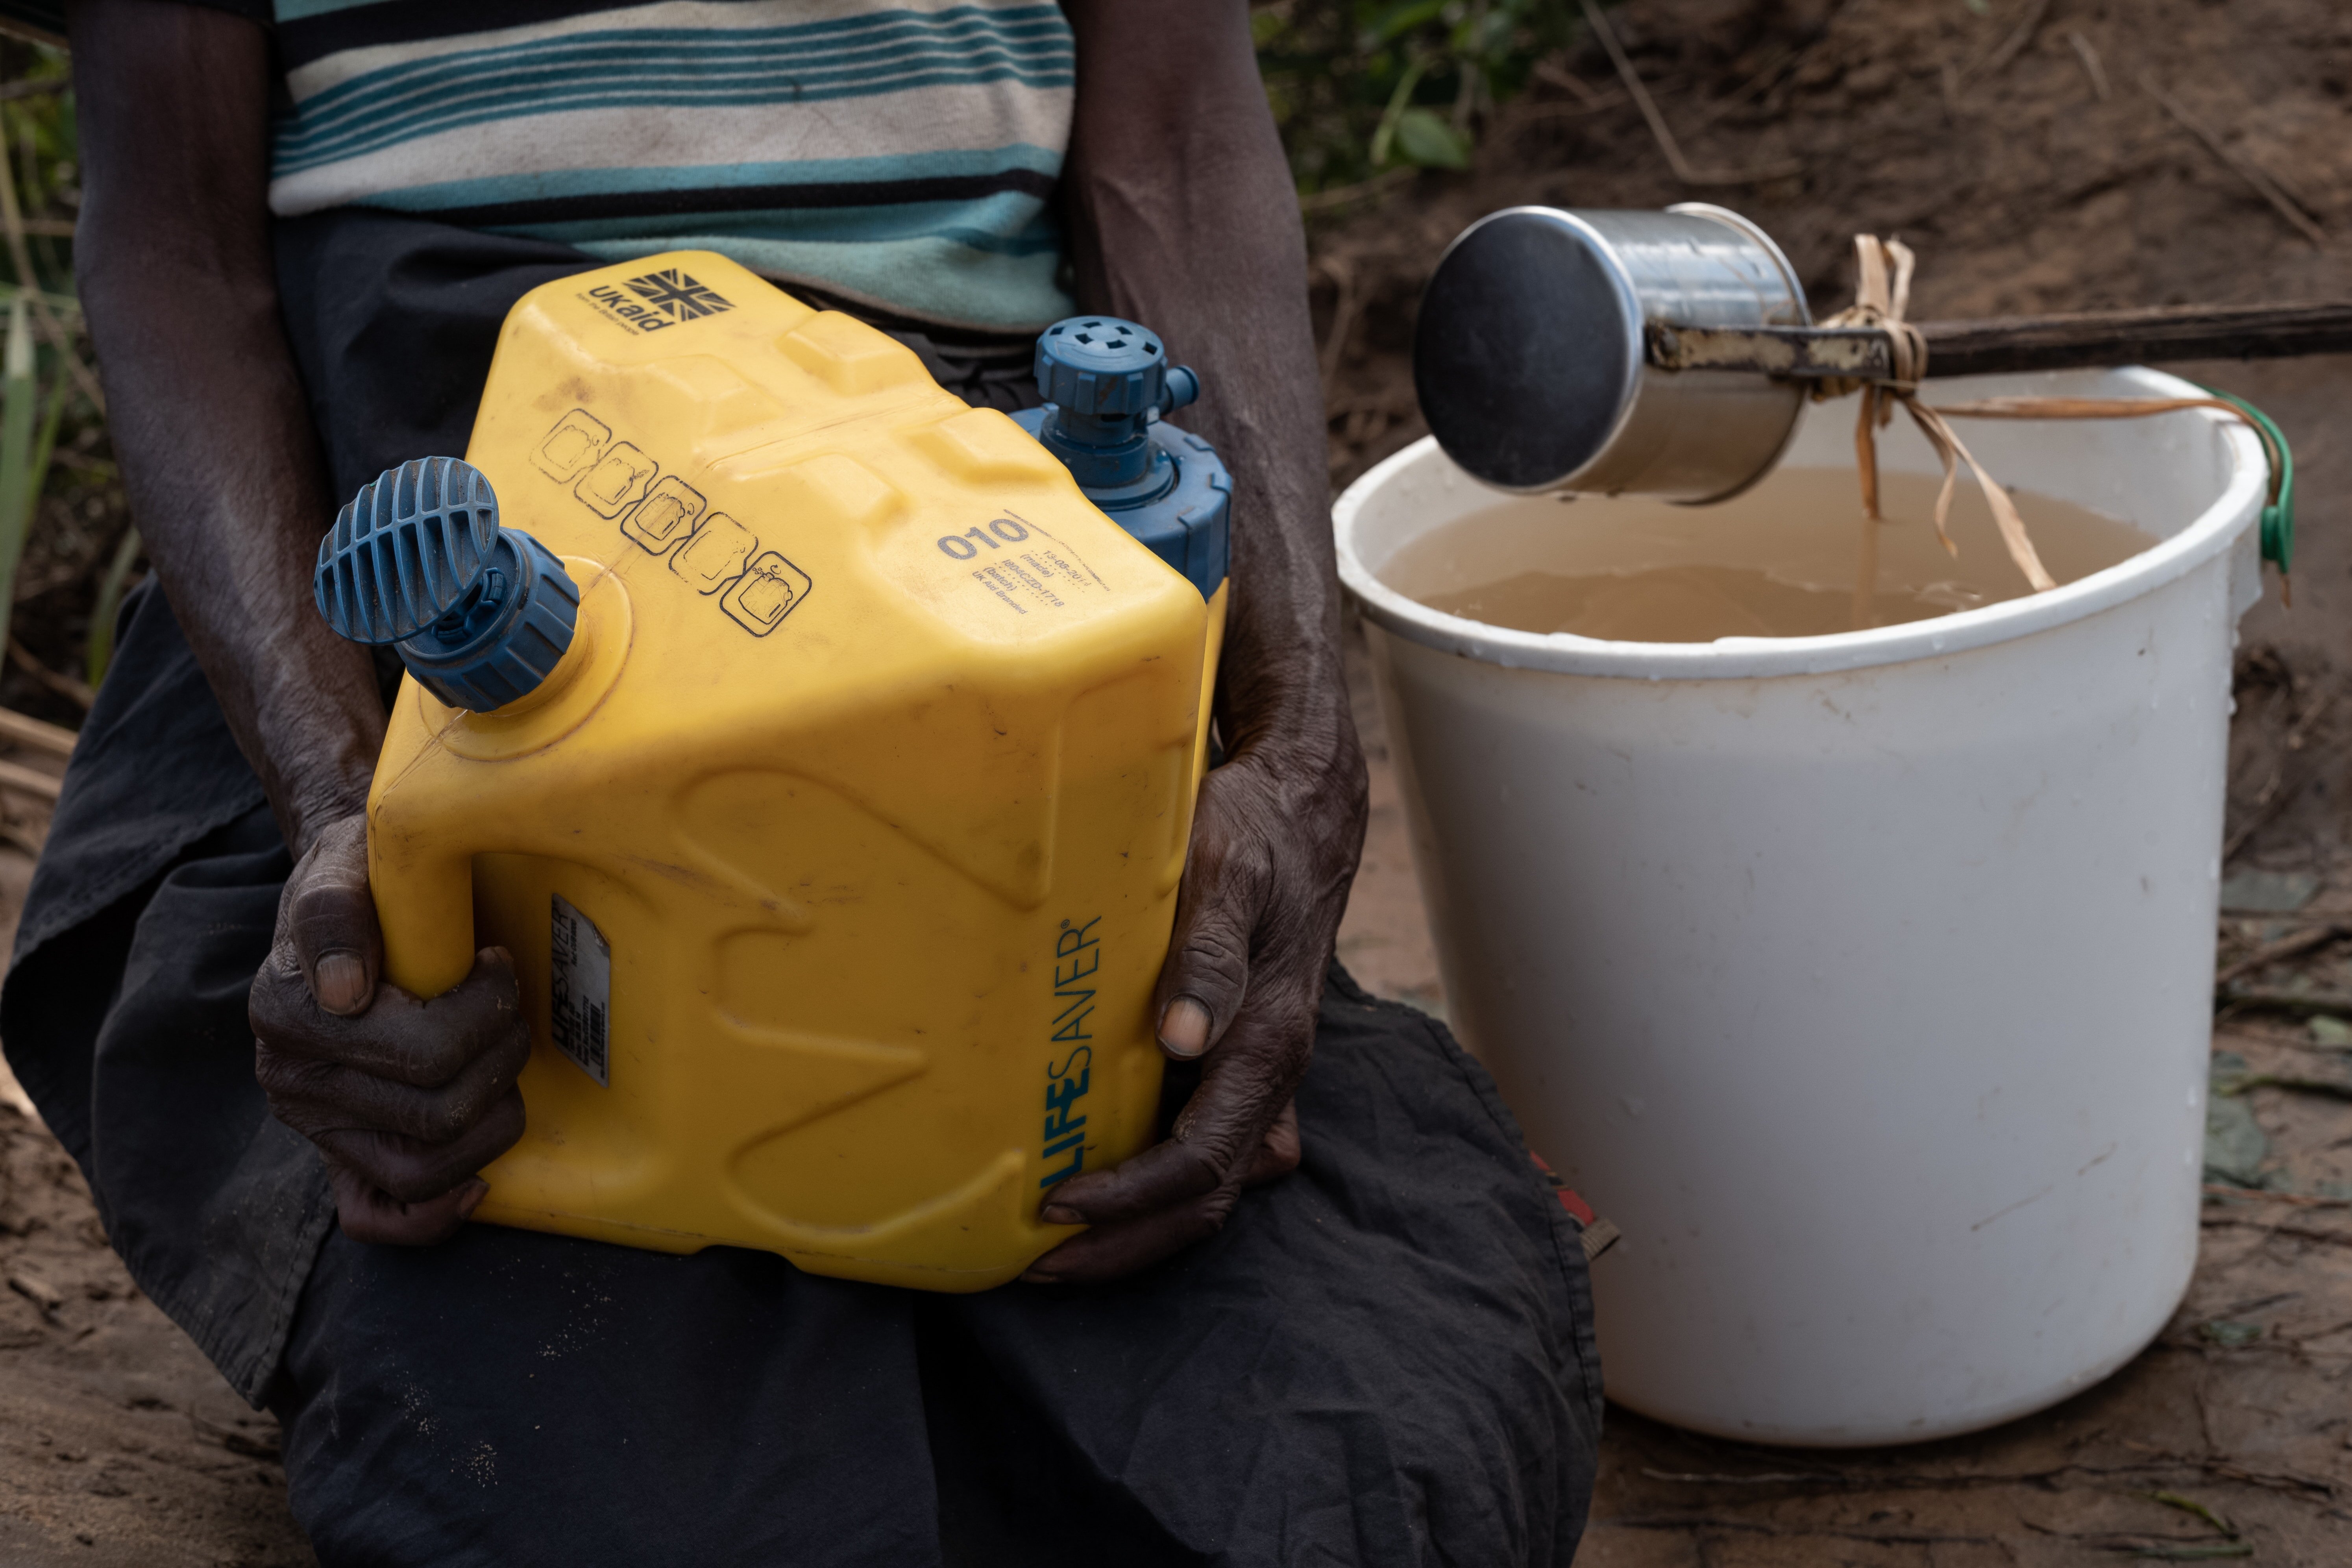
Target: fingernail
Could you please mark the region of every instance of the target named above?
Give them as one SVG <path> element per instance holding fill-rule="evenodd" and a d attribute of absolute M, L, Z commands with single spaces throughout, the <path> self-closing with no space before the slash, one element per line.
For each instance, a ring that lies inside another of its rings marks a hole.
<path fill-rule="evenodd" d="M 1036 1285 L 1054 1285 L 1063 1282 L 1060 1276 L 1055 1273 L 1033 1268 L 1025 1272 L 1020 1277 L 1023 1282 Z"/>
<path fill-rule="evenodd" d="M 315 966 L 316 998 L 323 1009 L 335 1014 L 349 1013 L 359 1005 L 366 987 L 365 965 L 358 955 L 345 951 L 323 954 Z"/>
<path fill-rule="evenodd" d="M 478 1178 L 474 1178 L 467 1183 L 458 1204 L 458 1216 L 461 1222 L 469 1219 L 474 1212 L 487 1196 L 489 1190 L 487 1184 Z"/>
<path fill-rule="evenodd" d="M 1065 1205 L 1048 1205 L 1041 1209 L 1040 1217 L 1043 1223 L 1059 1225 L 1073 1225 L 1086 1223 L 1079 1212 Z"/>
<path fill-rule="evenodd" d="M 1210 1013 L 1202 1004 L 1189 995 L 1174 999 L 1163 1013 L 1159 1031 L 1159 1040 L 1164 1050 L 1173 1057 L 1188 1059 L 1199 1057 L 1206 1049 L 1212 1019 Z"/>

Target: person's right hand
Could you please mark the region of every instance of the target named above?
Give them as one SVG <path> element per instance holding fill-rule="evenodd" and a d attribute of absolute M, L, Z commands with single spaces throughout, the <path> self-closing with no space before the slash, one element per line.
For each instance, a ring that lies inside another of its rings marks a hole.
<path fill-rule="evenodd" d="M 488 1191 L 475 1173 L 515 1143 L 524 1129 L 524 1108 L 515 1081 L 531 1048 L 509 953 L 485 948 L 463 984 L 426 1002 L 380 980 L 383 942 L 367 878 L 364 817 L 355 815 L 331 824 L 297 864 L 281 897 L 274 947 L 250 989 L 249 1021 L 257 1037 L 257 1075 L 274 1115 L 314 1142 L 325 1156 L 342 1230 L 355 1241 L 429 1246 L 455 1233 Z"/>

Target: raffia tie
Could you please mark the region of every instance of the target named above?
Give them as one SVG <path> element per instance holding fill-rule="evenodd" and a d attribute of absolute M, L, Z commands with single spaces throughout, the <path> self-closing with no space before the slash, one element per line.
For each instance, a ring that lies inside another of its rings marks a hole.
<path fill-rule="evenodd" d="M 2037 593 L 2057 586 L 2035 551 L 2022 518 L 2006 490 L 1984 469 L 1945 420 L 1946 412 L 1922 404 L 1916 395 L 1927 370 L 1927 347 L 1923 334 L 1906 320 L 1916 257 L 1907 246 L 1871 235 L 1855 236 L 1859 274 L 1856 302 L 1822 323 L 1832 327 L 1875 328 L 1889 334 L 1892 373 L 1885 380 L 1826 379 L 1814 384 L 1812 399 L 1825 401 L 1858 392 L 1861 397 L 1855 440 L 1858 471 L 1865 518 L 1883 522 L 1879 493 L 1876 431 L 1888 426 L 1898 405 L 1910 417 L 1938 457 L 1944 473 L 1932 520 L 1938 538 L 1949 555 L 1958 554 L 1947 526 L 1960 463 L 1965 461 L 1984 494 L 2010 556 Z"/>
<path fill-rule="evenodd" d="M 1825 401 L 1859 392 L 1862 399 L 1856 436 L 1857 463 L 1865 515 L 1872 521 L 1885 521 L 1880 510 L 1875 433 L 1889 425 L 1897 404 L 1908 414 L 1939 457 L 1944 476 L 1934 515 L 1935 529 L 1948 553 L 1958 553 L 1946 526 L 1957 480 L 1957 462 L 1966 462 L 1985 495 L 2011 559 L 2037 593 L 2057 586 L 2035 552 L 2023 521 L 2009 494 L 1983 468 L 1948 425 L 1948 418 L 2092 419 L 2142 417 L 2199 407 L 2216 410 L 2252 428 L 2270 459 L 2269 501 L 2278 503 L 2287 464 L 2271 432 L 2235 404 L 2214 396 L 2111 398 L 2002 396 L 1940 405 L 1923 405 L 1916 396 L 1928 360 L 1924 335 L 1906 320 L 1916 256 L 1900 242 L 1862 234 L 1854 238 L 1860 268 L 1856 303 L 1823 322 L 1829 326 L 1878 328 L 1890 336 L 1890 375 L 1883 380 L 1826 379 L 1814 384 L 1812 400 Z"/>

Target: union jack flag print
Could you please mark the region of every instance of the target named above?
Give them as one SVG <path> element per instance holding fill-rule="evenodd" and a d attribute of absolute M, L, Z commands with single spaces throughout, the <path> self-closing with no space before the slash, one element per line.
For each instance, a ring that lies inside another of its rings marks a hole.
<path fill-rule="evenodd" d="M 656 310 L 680 322 L 731 310 L 732 303 L 681 269 L 667 268 L 626 280 L 626 287 Z"/>

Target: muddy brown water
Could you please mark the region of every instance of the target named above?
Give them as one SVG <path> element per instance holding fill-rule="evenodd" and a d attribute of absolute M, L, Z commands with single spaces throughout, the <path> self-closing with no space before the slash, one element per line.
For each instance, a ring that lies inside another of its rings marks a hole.
<path fill-rule="evenodd" d="M 1882 522 L 1862 520 L 1857 480 L 1852 469 L 1781 468 L 1731 502 L 1692 508 L 1645 497 L 1516 498 L 1468 515 L 1408 543 L 1382 570 L 1383 579 L 1433 608 L 1507 628 L 1624 641 L 1701 643 L 1731 637 L 1815 637 L 1926 619 L 2023 596 L 2030 588 L 2000 542 L 1984 497 L 1969 483 L 1957 493 L 1947 526 L 1958 553 L 1947 553 L 1932 526 L 1937 479 L 1901 472 L 1882 475 Z M 2014 497 L 2042 561 L 2062 585 L 2119 563 L 2158 542 L 2129 524 L 2057 499 L 2019 490 Z"/>

